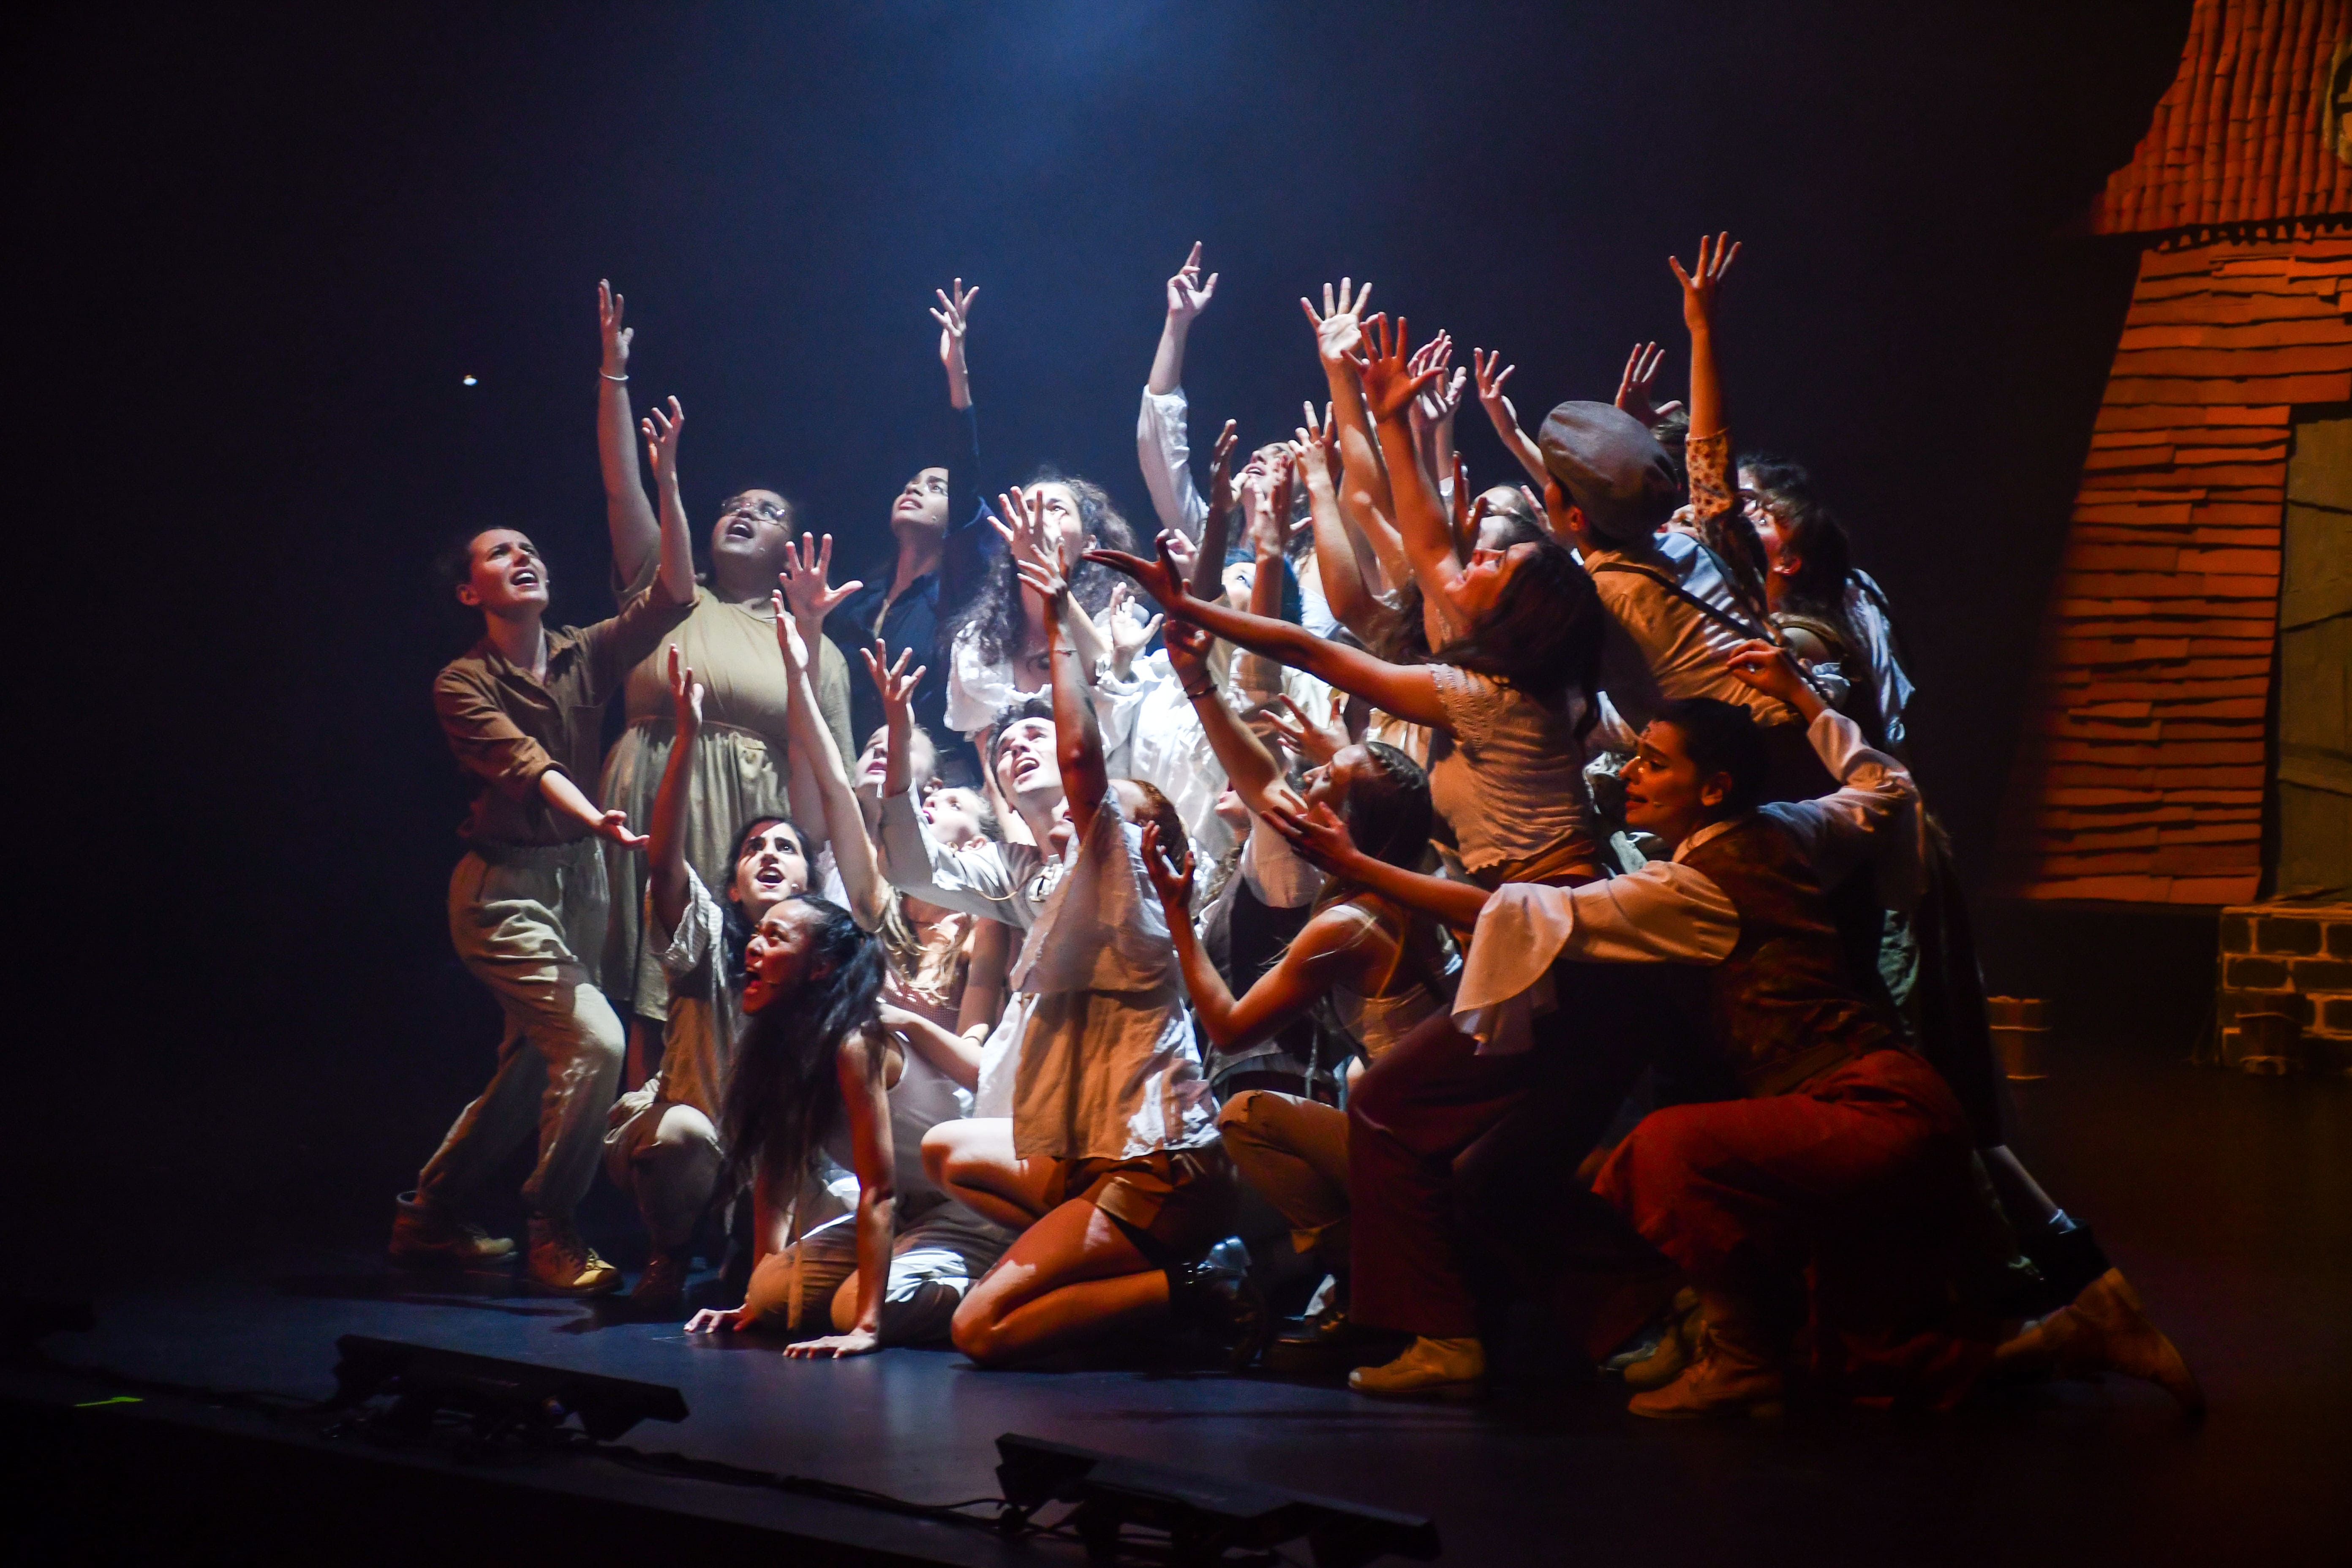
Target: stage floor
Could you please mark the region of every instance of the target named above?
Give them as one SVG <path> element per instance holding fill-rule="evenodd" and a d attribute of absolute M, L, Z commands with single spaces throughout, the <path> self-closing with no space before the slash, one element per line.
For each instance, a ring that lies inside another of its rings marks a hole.
<path fill-rule="evenodd" d="M 2254 1080 L 2157 1061 L 2076 1060 L 2021 1094 L 2021 1146 L 2060 1200 L 2088 1217 L 2206 1382 L 2213 1413 L 2192 1429 L 2154 1389 L 2113 1382 L 2007 1391 L 1940 1418 L 1801 1411 L 1780 1421 L 1668 1426 L 1627 1417 L 1618 1385 L 1531 1374 L 1478 1406 L 1391 1405 L 1359 1399 L 1341 1388 L 1164 1366 L 1079 1372 L 982 1373 L 949 1351 L 900 1350 L 843 1363 L 786 1362 L 771 1342 L 625 1321 L 610 1308 L 522 1294 L 507 1273 L 439 1277 L 399 1270 L 356 1248 L 163 1279 L 100 1300 L 96 1331 L 49 1336 L 48 1356 L 84 1372 L 0 1371 L 0 1391 L 52 1408 L 108 1394 L 107 1373 L 320 1399 L 331 1393 L 335 1338 L 354 1331 L 676 1385 L 693 1412 L 683 1425 L 641 1424 L 626 1443 L 939 1502 L 995 1494 L 993 1438 L 1010 1431 L 1435 1518 L 1449 1562 L 1868 1562 L 2324 1561 L 2352 1532 L 2352 1082 Z M 1073 1549 L 1050 1542 L 1012 1547 L 976 1531 L 569 1458 L 499 1468 L 492 1480 L 631 1501 L 866 1546 L 906 1560 L 976 1563 L 1075 1561 Z M 177 1419 L 171 1400 L 76 1413 L 81 1421 Z M 184 1417 L 261 1431 L 259 1417 L 183 1411 Z"/>

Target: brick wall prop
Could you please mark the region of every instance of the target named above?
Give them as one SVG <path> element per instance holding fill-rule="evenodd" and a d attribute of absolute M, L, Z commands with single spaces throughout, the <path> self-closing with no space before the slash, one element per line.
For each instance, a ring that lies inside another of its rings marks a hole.
<path fill-rule="evenodd" d="M 2249 1048 L 2239 1020 L 2254 1013 L 2284 1013 L 2299 1023 L 2304 1065 L 2320 1071 L 2352 1072 L 2352 902 L 2328 905 L 2262 904 L 2223 909 L 2221 917 L 2219 994 L 2220 1060 L 2235 1066 Z"/>

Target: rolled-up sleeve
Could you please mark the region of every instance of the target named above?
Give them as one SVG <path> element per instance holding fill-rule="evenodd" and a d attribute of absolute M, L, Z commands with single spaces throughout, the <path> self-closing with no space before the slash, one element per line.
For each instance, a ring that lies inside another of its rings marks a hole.
<path fill-rule="evenodd" d="M 517 725 L 503 710 L 479 670 L 455 667 L 444 669 L 435 680 L 433 697 L 436 711 L 451 749 L 461 767 L 497 792 L 520 803 L 536 799 L 541 776 L 550 770 L 567 772 L 541 743 Z"/>
<path fill-rule="evenodd" d="M 1161 395 L 1146 389 L 1142 395 L 1137 433 L 1139 467 L 1160 525 L 1177 530 L 1190 539 L 1198 540 L 1208 507 L 1198 490 L 1189 466 L 1188 402 L 1181 386 Z"/>
<path fill-rule="evenodd" d="M 1716 882 L 1686 865 L 1654 860 L 1634 873 L 1571 888 L 1509 883 L 1496 890 L 1481 912 L 1453 1008 L 1457 1026 L 1478 1039 L 1483 1054 L 1509 1054 L 1528 1048 L 1528 1024 L 1555 1005 L 1550 969 L 1558 962 L 1715 963 L 1728 954 L 1739 937 L 1737 908 Z"/>
<path fill-rule="evenodd" d="M 1808 736 L 1824 765 L 1842 785 L 1836 792 L 1810 801 L 1771 804 L 1760 808 L 1790 833 L 1823 886 L 1833 886 L 1866 860 L 1872 863 L 1876 896 L 1884 907 L 1904 914 L 1915 908 L 1925 886 L 1926 825 L 1915 780 L 1898 761 L 1870 748 L 1852 719 L 1827 708 L 1809 726 Z"/>
<path fill-rule="evenodd" d="M 924 826 L 909 794 L 884 796 L 880 815 L 880 845 L 883 874 L 893 886 L 944 907 L 1019 926 L 1025 925 L 1012 874 L 999 845 L 989 841 L 966 850 L 950 850 L 937 842 Z"/>

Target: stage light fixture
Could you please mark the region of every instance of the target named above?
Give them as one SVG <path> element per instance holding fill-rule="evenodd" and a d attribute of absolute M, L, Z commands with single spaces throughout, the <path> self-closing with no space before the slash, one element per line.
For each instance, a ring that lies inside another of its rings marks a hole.
<path fill-rule="evenodd" d="M 1385 1554 L 1428 1562 L 1439 1556 L 1439 1537 L 1433 1521 L 1246 1482 L 1239 1482 L 1014 1434 L 997 1438 L 1001 1463 L 996 1470 L 1012 1521 L 1019 1523 L 1050 1501 L 1077 1504 L 1068 1521 L 1094 1556 L 1108 1561 L 1129 1524 L 1166 1532 L 1175 1564 L 1214 1564 L 1229 1549 L 1263 1550 L 1304 1538 L 1318 1568 L 1356 1568 Z"/>
<path fill-rule="evenodd" d="M 352 1408 L 388 1393 L 395 1401 L 384 1420 L 394 1430 L 423 1431 L 442 1410 L 470 1415 L 482 1436 L 551 1430 L 574 1415 L 591 1437 L 614 1441 L 642 1419 L 682 1422 L 689 1413 L 682 1395 L 673 1387 L 359 1335 L 344 1335 L 336 1343 L 341 1358 L 335 1369 L 338 1408 Z"/>

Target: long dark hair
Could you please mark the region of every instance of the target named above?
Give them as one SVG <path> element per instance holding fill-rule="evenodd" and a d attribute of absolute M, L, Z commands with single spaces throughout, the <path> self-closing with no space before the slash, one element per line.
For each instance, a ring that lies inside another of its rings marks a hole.
<path fill-rule="evenodd" d="M 1783 578 L 1782 607 L 1832 626 L 1849 653 L 1860 653 L 1863 646 L 1853 628 L 1845 608 L 1846 588 L 1852 574 L 1851 541 L 1841 521 L 1821 498 L 1810 474 L 1800 463 L 1773 455 L 1743 456 L 1738 466 L 1749 483 L 1780 518 L 1785 533 L 1783 551 L 1798 557 L 1797 569 Z"/>
<path fill-rule="evenodd" d="M 1362 742 L 1376 767 L 1357 776 L 1349 789 L 1342 816 L 1352 839 L 1365 853 L 1380 860 L 1411 869 L 1418 867 L 1426 854 L 1433 822 L 1433 810 L 1426 773 L 1407 753 L 1382 742 Z"/>
<path fill-rule="evenodd" d="M 835 1064 L 844 1041 L 856 1033 L 878 1029 L 877 1005 L 886 968 L 880 942 L 859 928 L 848 911 L 815 895 L 801 892 L 782 901 L 807 905 L 817 913 L 810 956 L 813 975 L 793 996 L 781 997 L 749 1018 L 736 1051 L 721 1109 L 721 1134 L 727 1153 L 723 1190 L 738 1191 L 755 1168 L 773 1178 L 800 1181 L 845 1114 Z M 878 1053 L 868 1065 L 872 1072 L 882 1070 Z"/>
<path fill-rule="evenodd" d="M 1510 548 L 1526 542 L 1536 548 L 1513 569 L 1495 604 L 1465 636 L 1433 654 L 1438 660 L 1498 679 L 1548 707 L 1559 708 L 1571 689 L 1583 699 L 1582 728 L 1589 729 L 1597 717 L 1595 689 L 1606 618 L 1591 579 L 1568 549 L 1549 534 L 1517 519 L 1509 519 Z"/>
<path fill-rule="evenodd" d="M 956 637 L 970 632 L 981 658 L 992 665 L 1004 662 L 1019 651 L 1026 631 L 1018 574 L 1009 551 L 1000 551 L 987 578 L 957 626 Z M 1028 486 L 1054 483 L 1067 488 L 1076 501 L 1084 534 L 1077 550 L 1104 549 L 1136 554 L 1139 546 L 1134 530 L 1116 509 L 1107 492 L 1089 480 L 1063 474 L 1049 467 L 1039 470 Z M 1072 595 L 1090 616 L 1100 615 L 1120 576 L 1109 568 L 1080 559 L 1067 575 Z"/>

